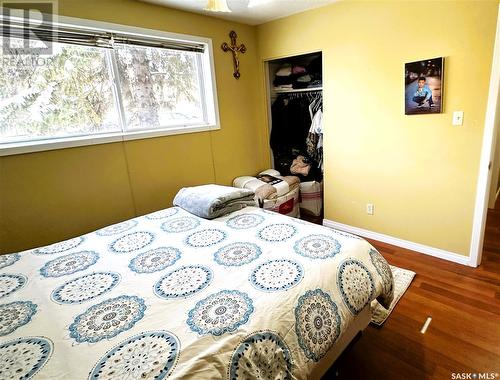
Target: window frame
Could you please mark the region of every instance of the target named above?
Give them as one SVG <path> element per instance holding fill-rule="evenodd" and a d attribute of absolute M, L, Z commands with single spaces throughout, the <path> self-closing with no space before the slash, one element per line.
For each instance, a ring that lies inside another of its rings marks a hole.
<path fill-rule="evenodd" d="M 119 124 L 123 127 L 121 131 L 79 135 L 73 136 L 36 139 L 7 143 L 0 143 L 0 156 L 5 156 L 51 150 L 110 143 L 190 133 L 211 131 L 220 129 L 220 123 L 216 81 L 212 41 L 210 38 L 168 32 L 131 26 L 91 20 L 62 16 L 54 16 L 54 24 L 60 26 L 71 26 L 91 31 L 100 31 L 135 34 L 139 36 L 180 41 L 201 43 L 205 45 L 205 53 L 197 55 L 198 65 L 202 70 L 198 70 L 200 89 L 203 101 L 202 106 L 204 119 L 209 121 L 205 123 L 186 123 L 179 125 L 150 129 L 126 130 L 125 119 Z M 117 108 L 120 119 L 125 117 L 122 101 L 118 101 Z M 113 77 L 113 91 L 120 92 L 120 88 L 117 84 L 119 79 Z M 116 65 L 116 57 L 110 55 L 110 63 Z M 207 110 L 213 104 L 213 113 Z M 115 66 L 112 75 L 118 74 Z"/>

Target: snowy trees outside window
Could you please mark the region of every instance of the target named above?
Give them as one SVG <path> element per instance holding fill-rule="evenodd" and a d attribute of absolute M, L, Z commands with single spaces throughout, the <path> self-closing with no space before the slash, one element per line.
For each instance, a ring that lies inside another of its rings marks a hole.
<path fill-rule="evenodd" d="M 207 124 L 207 106 L 204 94 L 204 75 L 202 53 L 195 52 L 117 44 L 112 49 L 106 48 L 59 43 L 55 42 L 53 46 L 53 54 L 49 56 L 23 55 L 2 51 L 0 66 L 0 144 L 7 143 L 112 133 L 120 133 Z"/>

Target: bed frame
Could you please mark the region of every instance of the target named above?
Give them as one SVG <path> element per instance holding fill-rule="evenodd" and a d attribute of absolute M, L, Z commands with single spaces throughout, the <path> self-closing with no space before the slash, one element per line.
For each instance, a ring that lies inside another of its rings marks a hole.
<path fill-rule="evenodd" d="M 369 324 L 371 319 L 372 313 L 371 314 L 370 304 L 368 304 L 358 315 L 354 320 L 350 327 L 346 330 L 328 353 L 314 369 L 311 374 L 310 379 L 321 379 L 342 353 L 349 345 L 359 333 L 363 331 Z"/>

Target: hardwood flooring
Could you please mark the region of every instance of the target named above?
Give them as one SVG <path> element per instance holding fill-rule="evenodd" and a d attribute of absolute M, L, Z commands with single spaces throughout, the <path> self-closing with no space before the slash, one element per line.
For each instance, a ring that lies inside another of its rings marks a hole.
<path fill-rule="evenodd" d="M 500 379 L 500 313 L 500 200 L 494 210 L 489 210 L 487 222 L 482 263 L 477 269 L 445 261 L 404 249 L 375 241 L 370 241 L 391 264 L 417 272 L 411 285 L 382 328 L 369 326 L 358 340 L 345 351 L 324 379 L 406 379 L 453 379 L 452 373 L 470 373 L 470 379 Z M 428 315 L 432 317 L 432 321 L 425 335 L 419 332 Z"/>

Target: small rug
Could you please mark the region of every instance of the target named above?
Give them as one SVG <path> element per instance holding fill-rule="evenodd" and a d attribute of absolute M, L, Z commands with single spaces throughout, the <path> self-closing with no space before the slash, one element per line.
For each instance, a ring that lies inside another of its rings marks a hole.
<path fill-rule="evenodd" d="M 397 267 L 390 265 L 393 274 L 394 284 L 394 298 L 390 306 L 389 310 L 387 310 L 376 300 L 372 301 L 371 306 L 372 310 L 372 314 L 371 323 L 380 326 L 384 323 L 400 299 L 406 291 L 410 285 L 415 275 L 415 272 Z"/>

